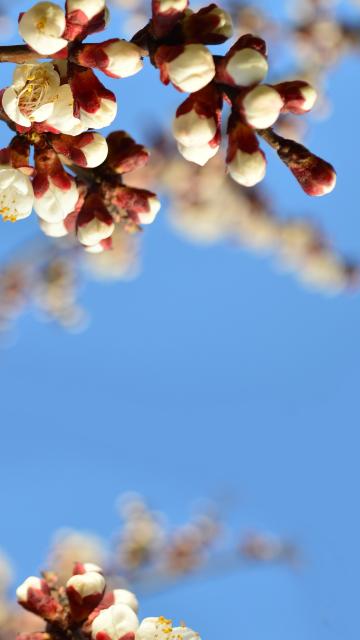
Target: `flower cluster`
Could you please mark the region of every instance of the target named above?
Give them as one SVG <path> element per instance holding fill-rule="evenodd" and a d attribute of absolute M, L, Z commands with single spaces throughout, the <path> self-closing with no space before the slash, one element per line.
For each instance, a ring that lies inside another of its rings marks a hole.
<path fill-rule="evenodd" d="M 152 4 L 152 19 L 147 28 L 141 30 L 133 39 L 147 50 L 154 65 L 159 69 L 161 81 L 165 84 L 171 83 L 177 90 L 190 94 L 177 110 L 173 126 L 173 132 L 180 152 L 187 160 L 203 165 L 219 151 L 221 139 L 221 117 L 224 100 L 231 106 L 231 112 L 227 125 L 228 144 L 226 161 L 228 173 L 238 183 L 247 187 L 256 185 L 264 178 L 266 170 L 266 157 L 259 144 L 258 134 L 268 141 L 267 133 L 283 113 L 304 114 L 311 110 L 316 100 L 316 92 L 310 84 L 299 80 L 272 85 L 263 83 L 268 71 L 266 44 L 261 38 L 248 34 L 242 36 L 233 44 L 225 55 L 213 56 L 206 45 L 222 44 L 232 36 L 232 23 L 230 15 L 214 3 L 196 12 L 189 11 L 187 0 L 176 0 L 170 1 L 154 0 Z M 285 140 L 281 145 L 279 156 L 288 166 L 307 194 L 319 196 L 331 192 L 336 182 L 336 173 L 331 165 L 304 148 L 300 151 L 292 141 Z"/>
<path fill-rule="evenodd" d="M 44 573 L 42 578 L 32 576 L 27 578 L 17 589 L 16 593 L 19 604 L 25 609 L 40 617 L 45 623 L 45 627 L 36 632 L 21 633 L 17 636 L 18 640 L 55 640 L 70 638 L 100 640 L 153 640 L 178 639 L 195 640 L 200 635 L 185 626 L 173 626 L 172 621 L 161 616 L 142 619 L 140 624 L 137 614 L 139 605 L 136 596 L 126 589 L 115 589 L 106 591 L 106 582 L 100 567 L 93 563 L 76 562 L 73 569 L 73 574 L 67 581 L 65 586 L 59 585 L 56 574 Z"/>
<path fill-rule="evenodd" d="M 138 144 L 124 132 L 114 132 L 106 139 L 94 132 L 85 132 L 76 136 L 49 133 L 45 135 L 32 134 L 34 142 L 34 168 L 29 165 L 30 143 L 26 136 L 17 134 L 7 149 L 0 151 L 0 212 L 5 220 L 16 220 L 29 216 L 33 207 L 39 219 L 41 230 L 50 237 L 61 237 L 73 232 L 79 241 L 88 251 L 97 252 L 110 248 L 116 223 L 129 230 L 138 229 L 140 225 L 153 222 L 160 207 L 160 203 L 153 192 L 124 185 L 122 176 L 147 162 L 149 154 L 143 146 Z M 66 171 L 65 165 L 70 165 L 75 176 Z"/>
<path fill-rule="evenodd" d="M 75 232 L 79 241 L 88 251 L 99 252 L 111 247 L 111 240 L 116 224 L 122 224 L 129 232 L 153 221 L 160 206 L 155 194 L 123 185 L 122 175 L 144 164 L 148 160 L 149 152 L 123 132 L 114 132 L 106 139 L 96 131 L 111 124 L 116 115 L 117 107 L 115 95 L 100 82 L 92 69 L 97 69 L 114 78 L 125 78 L 138 72 L 142 67 L 142 51 L 136 44 L 115 38 L 101 43 L 83 43 L 83 38 L 106 27 L 108 12 L 104 0 L 67 0 L 65 13 L 59 6 L 49 2 L 40 2 L 19 17 L 19 31 L 28 46 L 18 54 L 22 60 L 15 68 L 12 85 L 1 91 L 0 99 L 3 118 L 17 133 L 6 149 L 0 151 L 0 213 L 4 220 L 16 221 L 28 217 L 34 209 L 39 219 L 42 232 L 52 237 L 59 237 Z M 38 63 L 38 57 L 52 57 L 52 62 Z M 35 148 L 31 165 L 31 147 Z"/>

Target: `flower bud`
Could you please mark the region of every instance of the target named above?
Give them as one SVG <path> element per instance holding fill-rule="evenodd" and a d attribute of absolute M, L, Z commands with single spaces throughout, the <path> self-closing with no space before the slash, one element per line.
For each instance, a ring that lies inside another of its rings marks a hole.
<path fill-rule="evenodd" d="M 59 6 L 51 2 L 40 2 L 21 15 L 19 22 L 19 32 L 24 41 L 34 50 L 40 54 L 46 56 L 51 55 L 61 50 L 68 44 L 67 40 L 62 37 L 64 33 L 66 23 L 65 20 L 65 14 Z"/>
<path fill-rule="evenodd" d="M 134 593 L 126 589 L 115 589 L 105 594 L 105 595 L 98 608 L 105 609 L 112 605 L 117 604 L 124 604 L 128 606 L 136 613 L 138 612 L 139 603 Z"/>
<path fill-rule="evenodd" d="M 137 144 L 125 131 L 117 131 L 112 133 L 107 137 L 107 141 L 109 150 L 107 161 L 107 166 L 111 167 L 112 170 L 119 174 L 131 172 L 145 165 L 149 158 L 149 152 L 143 145 Z"/>
<path fill-rule="evenodd" d="M 293 81 L 289 82 L 284 82 L 273 86 L 283 99 L 284 105 L 281 112 L 285 113 L 290 112 L 299 115 L 309 112 L 313 107 L 317 98 L 316 90 L 308 83 L 304 81 Z"/>
<path fill-rule="evenodd" d="M 209 44 L 221 44 L 231 37 L 233 32 L 232 21 L 230 14 L 213 3 L 201 9 L 195 13 L 191 13 L 185 17 L 181 26 L 186 42 Z"/>
<path fill-rule="evenodd" d="M 93 246 L 110 237 L 114 230 L 114 222 L 112 217 L 105 206 L 102 199 L 98 194 L 92 193 L 86 199 L 83 207 L 77 219 L 77 236 L 80 243 L 86 246 Z"/>
<path fill-rule="evenodd" d="M 312 153 L 302 145 L 290 140 L 283 139 L 278 137 L 281 142 L 278 152 L 279 157 L 283 160 L 295 177 L 304 191 L 311 196 L 322 196 L 331 192 L 334 188 L 336 184 L 336 173 L 332 165 Z"/>
<path fill-rule="evenodd" d="M 266 159 L 264 154 L 259 148 L 259 144 L 256 136 L 253 130 L 244 124 L 233 113 L 229 120 L 228 130 L 229 142 L 226 159 L 228 172 L 233 179 L 239 184 L 246 187 L 252 187 L 262 181 L 266 172 Z"/>
<path fill-rule="evenodd" d="M 71 87 L 74 98 L 75 107 L 74 114 L 88 128 L 98 129 L 110 125 L 116 117 L 117 107 L 115 95 L 101 84 L 91 69 L 86 69 L 75 72 L 71 80 Z"/>
<path fill-rule="evenodd" d="M 85 562 L 85 563 L 80 562 L 76 562 L 74 565 L 73 570 L 73 575 L 86 574 L 84 573 L 95 572 L 102 574 L 103 572 L 100 566 L 96 564 L 92 563 Z"/>
<path fill-rule="evenodd" d="M 185 146 L 179 143 L 178 143 L 177 147 L 179 152 L 183 157 L 185 159 L 190 162 L 193 162 L 203 167 L 210 159 L 216 155 L 220 148 L 218 144 L 213 145 L 207 144 L 200 146 Z"/>
<path fill-rule="evenodd" d="M 92 622 L 91 633 L 93 640 L 119 640 L 125 637 L 129 640 L 135 637 L 134 633 L 138 627 L 138 618 L 132 609 L 125 604 L 115 604 L 107 608 L 102 610 Z"/>
<path fill-rule="evenodd" d="M 32 182 L 34 191 L 34 208 L 38 216 L 44 220 L 51 223 L 59 222 L 64 219 L 74 210 L 79 199 L 79 194 L 75 180 L 73 177 L 66 173 L 54 150 L 49 147 L 45 147 L 41 149 L 35 148 L 35 175 Z"/>
<path fill-rule="evenodd" d="M 214 78 L 215 72 L 215 66 L 212 54 L 203 44 L 189 44 L 187 45 L 171 46 L 163 45 L 159 47 L 155 55 L 155 61 L 156 65 L 160 70 L 161 81 L 165 84 L 172 83 L 174 87 L 180 91 L 192 93 L 204 88 Z"/>
<path fill-rule="evenodd" d="M 63 135 L 51 137 L 51 143 L 56 152 L 64 156 L 79 166 L 92 168 L 101 165 L 106 159 L 108 151 L 108 146 L 105 138 L 96 132 L 87 132 L 76 136 L 71 136 Z"/>
<path fill-rule="evenodd" d="M 54 238 L 58 238 L 67 236 L 69 232 L 64 223 L 64 221 L 53 223 L 48 222 L 40 218 L 39 219 L 39 225 L 44 234 L 49 237 Z"/>
<path fill-rule="evenodd" d="M 247 123 L 252 127 L 256 129 L 264 129 L 273 125 L 277 120 L 283 106 L 283 100 L 277 91 L 269 85 L 260 85 L 248 91 L 241 100 L 241 109 Z"/>
<path fill-rule="evenodd" d="M 76 39 L 83 40 L 86 36 L 104 29 L 107 23 L 109 14 L 106 5 L 105 0 L 66 0 L 66 27 L 65 36 L 68 40 L 72 41 Z"/>
<path fill-rule="evenodd" d="M 84 250 L 88 253 L 93 254 L 99 254 L 112 249 L 112 237 L 108 237 L 110 238 L 105 239 L 94 245 L 88 246 L 84 246 Z M 96 608 L 92 613 L 97 615 L 98 608 Z M 91 613 L 88 619 L 89 620 L 91 616 Z"/>
<path fill-rule="evenodd" d="M 16 590 L 16 596 L 19 603 L 27 610 L 43 618 L 48 621 L 53 621 L 57 619 L 62 609 L 61 604 L 51 596 L 50 589 L 45 580 L 31 576 L 26 579 Z"/>
<path fill-rule="evenodd" d="M 140 71 L 143 67 L 142 56 L 145 52 L 134 43 L 115 38 L 99 44 L 86 44 L 81 46 L 75 56 L 77 63 L 85 67 L 98 68 L 107 75 L 114 78 L 123 78 L 131 76 Z"/>
<path fill-rule="evenodd" d="M 263 40 L 254 36 L 248 35 L 241 37 L 231 48 L 228 53 L 217 62 L 216 78 L 218 82 L 232 86 L 247 87 L 257 84 L 263 81 L 268 71 L 268 64 L 266 56 L 266 45 Z"/>
<path fill-rule="evenodd" d="M 147 190 L 124 186 L 122 186 L 116 189 L 114 197 L 114 202 L 120 209 L 124 210 L 133 221 L 138 224 L 150 224 L 154 221 L 161 206 L 159 201 L 155 194 Z"/>
<path fill-rule="evenodd" d="M 173 124 L 173 133 L 176 140 L 183 146 L 195 146 L 200 147 L 212 143 L 214 147 L 219 143 L 220 137 L 221 111 L 222 102 L 216 89 L 211 84 L 200 91 L 192 94 L 178 107 Z"/>
<path fill-rule="evenodd" d="M 152 31 L 156 39 L 161 39 L 171 32 L 182 17 L 183 17 L 184 13 L 188 6 L 188 0 L 152 0 Z"/>
<path fill-rule="evenodd" d="M 85 620 L 89 614 L 101 601 L 105 588 L 105 578 L 98 572 L 91 571 L 81 574 L 74 575 L 66 582 L 66 591 L 70 606 L 71 613 L 73 620 L 79 622 Z"/>

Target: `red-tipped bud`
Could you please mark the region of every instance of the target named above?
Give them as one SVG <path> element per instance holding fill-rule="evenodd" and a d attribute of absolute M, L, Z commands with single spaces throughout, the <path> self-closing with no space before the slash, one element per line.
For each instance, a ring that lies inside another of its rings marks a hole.
<path fill-rule="evenodd" d="M 214 85 L 211 84 L 200 91 L 192 94 L 179 106 L 176 112 L 176 116 L 173 122 L 173 134 L 178 144 L 178 148 L 180 152 L 185 158 L 202 165 L 218 151 L 221 139 L 221 117 L 222 99 Z"/>
<path fill-rule="evenodd" d="M 114 222 L 112 217 L 108 211 L 99 195 L 92 193 L 86 199 L 84 205 L 77 218 L 77 235 L 78 239 L 83 245 L 88 246 L 96 245 L 107 238 L 111 236 L 114 230 Z"/>
<path fill-rule="evenodd" d="M 89 128 L 98 129 L 110 125 L 116 116 L 117 110 L 116 98 L 114 94 L 105 87 L 98 79 L 91 69 L 86 69 L 75 72 L 71 79 L 71 88 L 74 99 L 74 115 L 81 120 L 82 124 Z"/>
<path fill-rule="evenodd" d="M 58 154 L 60 154 L 79 166 L 92 168 L 98 166 L 104 162 L 108 153 L 108 146 L 105 138 L 96 132 L 87 132 L 77 136 L 59 135 L 53 135 L 50 137 L 52 146 Z"/>
<path fill-rule="evenodd" d="M 85 563 L 80 562 L 76 562 L 74 565 L 73 570 L 73 575 L 80 575 L 91 572 L 96 572 L 102 574 L 103 572 L 100 566 L 96 564 L 92 563 L 85 562 Z"/>
<path fill-rule="evenodd" d="M 55 223 L 65 219 L 67 215 L 74 210 L 79 198 L 79 194 L 75 180 L 73 177 L 66 173 L 55 152 L 49 148 L 39 150 L 35 149 L 35 163 L 36 173 L 33 181 L 34 197 L 34 208 L 38 216 L 47 222 L 51 223 Z"/>
<path fill-rule="evenodd" d="M 217 62 L 217 73 L 216 77 L 219 82 L 232 86 L 246 87 L 258 84 L 263 81 L 268 72 L 268 64 L 266 54 L 266 44 L 262 39 L 249 35 L 245 35 L 240 38 L 231 48 L 227 54 Z"/>
<path fill-rule="evenodd" d="M 201 9 L 195 13 L 187 14 L 181 25 L 185 41 L 189 43 L 220 44 L 224 42 L 231 37 L 233 32 L 232 21 L 230 14 L 213 3 Z"/>
<path fill-rule="evenodd" d="M 77 63 L 85 67 L 95 68 L 99 69 L 109 76 L 116 78 L 123 78 L 131 76 L 135 74 L 143 68 L 142 56 L 146 53 L 135 44 L 121 39 L 115 38 L 98 44 L 82 44 L 74 55 Z"/>
<path fill-rule="evenodd" d="M 122 210 L 124 210 L 131 219 L 137 224 L 150 224 L 154 221 L 161 206 L 159 201 L 155 194 L 147 190 L 123 186 L 116 188 L 113 203 Z"/>
<path fill-rule="evenodd" d="M 135 636 L 134 632 L 138 629 L 138 618 L 132 609 L 125 604 L 115 604 L 101 611 L 92 622 L 91 629 L 91 633 L 93 640 L 126 640 L 134 640 Z"/>
<path fill-rule="evenodd" d="M 152 17 L 151 28 L 155 37 L 161 39 L 171 32 L 182 17 L 183 17 L 184 13 L 188 6 L 188 0 L 152 0 Z"/>
<path fill-rule="evenodd" d="M 45 580 L 31 576 L 26 579 L 16 590 L 17 601 L 27 610 L 39 616 L 48 621 L 53 621 L 57 619 L 62 611 L 62 608 L 58 601 L 52 597 L 49 586 Z"/>
<path fill-rule="evenodd" d="M 312 153 L 300 144 L 288 139 L 290 149 L 283 152 L 281 148 L 278 152 L 280 157 L 287 165 L 304 191 L 310 196 L 324 196 L 329 193 L 335 188 L 336 182 L 336 173 L 334 167 L 330 164 Z"/>
<path fill-rule="evenodd" d="M 330 193 L 334 188 L 336 184 L 336 172 L 332 165 L 315 155 L 302 145 L 291 140 L 285 139 L 272 132 L 273 141 L 272 145 L 276 148 L 278 155 L 291 171 L 304 191 L 311 196 L 321 196 Z"/>
<path fill-rule="evenodd" d="M 282 111 L 284 113 L 290 112 L 294 114 L 299 115 L 309 112 L 313 107 L 317 98 L 316 90 L 308 83 L 304 81 L 292 81 L 290 82 L 285 82 L 274 85 L 274 87 L 282 97 L 284 104 Z"/>
<path fill-rule="evenodd" d="M 67 582 L 66 587 L 66 591 L 69 602 L 72 618 L 78 622 L 85 620 L 100 602 L 103 596 L 105 588 L 105 578 L 98 572 L 91 571 L 81 574 L 73 575 Z"/>
<path fill-rule="evenodd" d="M 108 151 L 107 165 L 114 171 L 119 174 L 131 172 L 145 165 L 149 158 L 149 152 L 143 145 L 137 144 L 125 131 L 117 131 L 110 134 L 107 138 L 109 153 Z"/>
<path fill-rule="evenodd" d="M 109 14 L 105 4 L 105 0 L 66 0 L 66 25 L 65 32 L 63 37 L 70 41 L 77 40 L 82 40 L 92 33 L 98 32 L 103 30 L 107 23 Z"/>
<path fill-rule="evenodd" d="M 229 141 L 226 161 L 229 174 L 234 180 L 243 186 L 248 187 L 254 186 L 264 179 L 266 171 L 266 159 L 264 154 L 260 148 L 258 141 L 253 129 L 243 123 L 233 114 L 229 120 L 228 131 Z"/>
<path fill-rule="evenodd" d="M 213 57 L 207 47 L 201 44 L 189 44 L 187 45 L 169 46 L 163 45 L 158 48 L 155 55 L 155 64 L 159 68 L 161 81 L 165 84 L 172 83 L 174 87 L 180 91 L 192 93 L 198 91 L 207 85 L 214 78 L 215 72 L 215 66 Z"/>

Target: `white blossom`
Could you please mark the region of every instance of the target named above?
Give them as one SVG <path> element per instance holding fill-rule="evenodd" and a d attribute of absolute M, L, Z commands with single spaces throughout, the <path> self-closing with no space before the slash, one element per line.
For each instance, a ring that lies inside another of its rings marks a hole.
<path fill-rule="evenodd" d="M 33 49 L 42 55 L 51 55 L 63 49 L 68 43 L 62 36 L 66 27 L 65 13 L 59 6 L 51 2 L 39 2 L 21 16 L 19 23 L 19 33 L 27 44 Z"/>
<path fill-rule="evenodd" d="M 33 188 L 29 177 L 24 174 L 19 170 L 8 165 L 0 165 L 0 214 L 4 220 L 15 221 L 26 218 L 31 214 L 34 200 Z"/>
<path fill-rule="evenodd" d="M 69 84 L 64 84 L 59 87 L 57 95 L 57 99 L 54 103 L 52 113 L 46 120 L 46 124 L 61 133 L 75 136 L 86 131 L 88 127 L 86 123 L 82 122 L 81 119 L 74 116 L 74 101 L 72 92 Z"/>
<path fill-rule="evenodd" d="M 105 0 L 67 0 L 66 7 L 67 5 L 67 12 L 70 13 L 77 11 L 81 11 L 85 15 L 88 20 L 90 20 L 101 12 L 106 8 Z"/>
<path fill-rule="evenodd" d="M 54 109 L 54 104 L 57 102 L 60 83 L 60 76 L 51 63 L 45 63 L 36 65 L 28 64 L 18 65 L 14 72 L 12 85 L 5 90 L 2 100 L 2 105 L 5 112 L 11 120 L 20 125 L 26 127 L 30 127 L 33 122 L 42 122 L 51 116 Z"/>
<path fill-rule="evenodd" d="M 172 625 L 172 621 L 161 616 L 157 618 L 153 617 L 145 618 L 141 623 L 136 633 L 136 640 L 200 640 L 199 634 L 186 626 L 174 627 Z"/>

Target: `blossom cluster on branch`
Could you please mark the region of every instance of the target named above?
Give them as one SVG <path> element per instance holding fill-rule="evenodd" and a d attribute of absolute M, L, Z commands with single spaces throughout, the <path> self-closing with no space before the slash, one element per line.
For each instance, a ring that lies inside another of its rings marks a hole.
<path fill-rule="evenodd" d="M 260 566 L 272 563 L 293 563 L 297 558 L 297 551 L 291 543 L 278 537 L 259 532 L 233 533 L 230 546 L 225 534 L 227 527 L 226 522 L 214 508 L 200 509 L 183 525 L 170 527 L 165 515 L 151 509 L 138 494 L 126 494 L 120 501 L 122 524 L 115 541 L 111 546 L 93 534 L 70 530 L 59 531 L 53 541 L 46 563 L 49 568 L 45 575 L 50 586 L 50 596 L 55 585 L 62 606 L 66 597 L 76 619 L 83 615 L 79 610 L 81 603 L 77 591 L 79 578 L 73 578 L 71 574 L 92 570 L 97 566 L 103 566 L 102 574 L 110 588 L 116 591 L 117 600 L 136 608 L 136 599 L 128 592 L 134 590 L 143 597 L 177 584 L 186 577 L 214 576 L 250 566 Z M 28 640 L 39 640 L 32 635 L 39 632 L 39 620 L 34 615 L 34 596 L 28 593 L 29 581 L 18 590 L 18 595 L 26 610 L 15 608 L 6 598 L 11 572 L 8 564 L 0 557 L 0 640 L 11 640 L 20 629 Z M 44 593 L 42 605 L 50 607 L 58 615 L 59 609 L 45 598 L 48 594 Z M 39 587 L 43 584 L 39 578 L 32 578 L 31 586 Z M 81 624 L 81 632 L 88 638 L 89 626 Z M 92 583 L 103 585 L 103 580 L 95 576 Z M 106 605 L 112 604 L 107 595 L 105 601 Z M 72 633 L 76 625 L 71 627 Z M 91 620 L 95 617 L 90 613 Z"/>
<path fill-rule="evenodd" d="M 146 162 L 149 153 L 121 132 L 115 132 L 106 139 L 96 131 L 111 124 L 117 112 L 116 96 L 99 81 L 94 68 L 113 78 L 125 78 L 141 70 L 145 54 L 159 70 L 162 82 L 190 95 L 177 110 L 173 129 L 180 153 L 188 160 L 203 165 L 219 150 L 221 138 L 221 114 L 224 100 L 232 107 L 227 127 L 228 140 L 227 169 L 232 178 L 244 186 L 253 186 L 264 178 L 266 167 L 265 155 L 259 146 L 257 133 L 273 146 L 309 195 L 323 195 L 333 189 L 337 177 L 332 166 L 293 141 L 279 137 L 270 129 L 282 113 L 304 114 L 314 106 L 316 91 L 305 81 L 284 82 L 276 85 L 262 84 L 268 70 L 265 41 L 249 34 L 239 38 L 223 56 L 214 56 L 207 46 L 223 43 L 232 36 L 232 21 L 229 13 L 214 4 L 194 12 L 189 9 L 187 0 L 152 0 L 152 19 L 129 42 L 115 38 L 99 43 L 82 42 L 91 34 L 105 28 L 109 14 L 104 0 L 67 0 L 65 11 L 52 2 L 40 2 L 19 16 L 19 32 L 27 45 L 0 48 L 0 60 L 17 62 L 12 84 L 1 91 L 1 117 L 17 134 L 0 154 L 0 212 L 5 220 L 18 220 L 29 216 L 34 207 L 43 228 L 75 233 L 80 243 L 92 252 L 110 248 L 115 224 L 123 224 L 130 232 L 154 220 L 160 205 L 154 193 L 123 186 L 122 174 Z M 33 166 L 30 162 L 30 147 L 34 147 Z M 38 62 L 43 57 L 52 58 L 51 62 Z"/>

